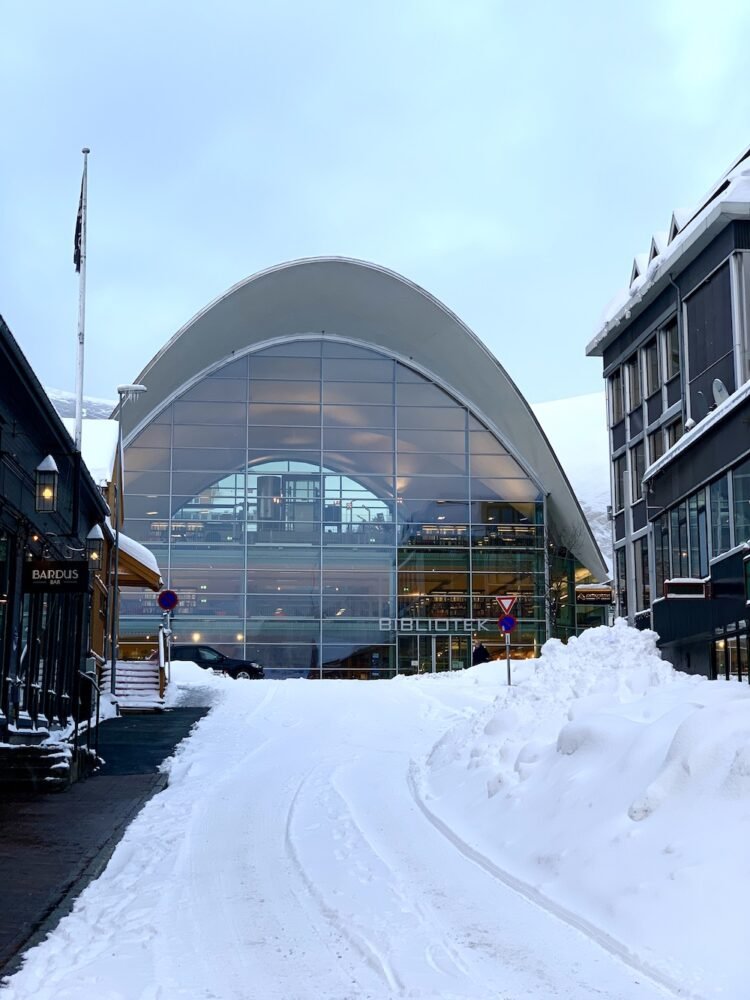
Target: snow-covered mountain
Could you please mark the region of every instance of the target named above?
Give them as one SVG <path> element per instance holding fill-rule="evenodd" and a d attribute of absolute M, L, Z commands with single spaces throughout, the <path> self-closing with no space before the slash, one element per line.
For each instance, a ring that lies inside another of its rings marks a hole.
<path fill-rule="evenodd" d="M 590 394 L 532 405 L 533 410 L 552 446 L 577 496 L 607 563 L 612 567 L 612 545 L 611 524 L 607 516 L 607 508 L 611 503 L 610 490 L 608 442 L 604 392 Z"/>
<path fill-rule="evenodd" d="M 612 559 L 611 527 L 607 517 L 607 508 L 610 502 L 608 446 L 605 418 L 605 403 L 603 391 L 570 398 L 535 404 L 532 408 L 561 463 L 576 494 L 606 561 L 611 565 Z M 84 400 L 84 416 L 91 419 L 108 418 L 116 404 L 113 400 L 86 396 Z M 73 393 L 47 387 L 47 394 L 60 415 L 64 417 L 74 416 L 75 398 Z"/>
<path fill-rule="evenodd" d="M 83 400 L 83 417 L 90 419 L 107 419 L 116 405 L 116 401 L 108 399 L 86 396 Z M 45 387 L 45 391 L 56 410 L 61 417 L 75 417 L 75 394 L 70 392 L 53 388 Z"/>

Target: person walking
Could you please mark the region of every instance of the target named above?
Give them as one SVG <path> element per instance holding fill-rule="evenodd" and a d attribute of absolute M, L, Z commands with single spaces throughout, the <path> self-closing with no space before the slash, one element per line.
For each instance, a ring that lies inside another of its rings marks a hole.
<path fill-rule="evenodd" d="M 491 657 L 488 651 L 481 641 L 475 640 L 472 653 L 472 666 L 491 661 Z"/>

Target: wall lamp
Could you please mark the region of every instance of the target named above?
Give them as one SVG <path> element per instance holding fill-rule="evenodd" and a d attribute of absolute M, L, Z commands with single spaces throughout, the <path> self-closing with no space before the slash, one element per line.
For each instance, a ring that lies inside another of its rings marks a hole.
<path fill-rule="evenodd" d="M 35 471 L 35 508 L 37 512 L 51 513 L 57 511 L 59 470 L 53 457 L 49 454 L 37 467 Z"/>
<path fill-rule="evenodd" d="M 89 532 L 86 541 L 86 550 L 89 561 L 93 570 L 98 571 L 102 564 L 104 549 L 104 537 L 100 524 L 95 524 Z"/>

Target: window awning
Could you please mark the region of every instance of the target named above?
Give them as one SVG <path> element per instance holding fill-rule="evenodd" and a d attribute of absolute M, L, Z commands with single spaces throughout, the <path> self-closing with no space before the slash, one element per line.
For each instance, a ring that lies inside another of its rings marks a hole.
<path fill-rule="evenodd" d="M 143 545 L 121 532 L 119 534 L 118 587 L 145 587 L 154 591 L 162 590 L 163 583 L 160 571 L 154 555 Z"/>

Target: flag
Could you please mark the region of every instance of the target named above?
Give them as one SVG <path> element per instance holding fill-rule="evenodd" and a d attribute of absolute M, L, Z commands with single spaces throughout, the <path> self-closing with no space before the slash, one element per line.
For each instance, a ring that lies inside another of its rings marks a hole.
<path fill-rule="evenodd" d="M 76 272 L 80 274 L 81 266 L 82 238 L 83 216 L 83 206 L 84 192 L 85 174 L 82 179 L 78 210 L 75 229 L 74 244 L 74 254 L 73 258 Z"/>

